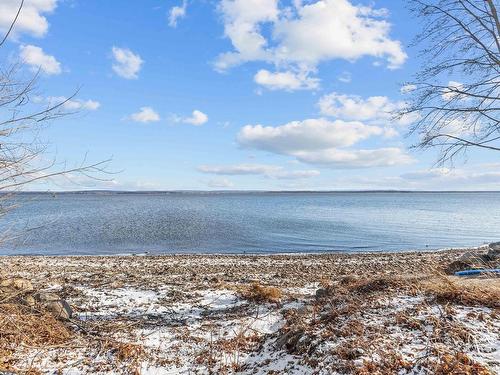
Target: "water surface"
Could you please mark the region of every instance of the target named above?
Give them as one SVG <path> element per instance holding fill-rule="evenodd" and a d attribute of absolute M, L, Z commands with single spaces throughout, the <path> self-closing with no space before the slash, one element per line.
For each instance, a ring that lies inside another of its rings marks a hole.
<path fill-rule="evenodd" d="M 16 238 L 0 245 L 0 254 L 108 254 L 146 252 L 157 253 L 255 253 L 337 251 L 394 251 L 416 249 L 474 246 L 500 239 L 500 192 L 464 193 L 343 192 L 327 193 L 179 193 L 93 193 L 19 194 L 15 199 L 20 206 L 1 219 L 0 231 Z"/>

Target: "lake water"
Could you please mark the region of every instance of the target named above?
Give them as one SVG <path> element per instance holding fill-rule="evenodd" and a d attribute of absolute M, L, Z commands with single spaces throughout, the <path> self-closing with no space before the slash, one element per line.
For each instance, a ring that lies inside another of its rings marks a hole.
<path fill-rule="evenodd" d="M 337 251 L 394 251 L 416 249 L 474 246 L 500 240 L 500 192 L 468 193 L 406 193 L 388 192 L 352 193 L 183 193 L 106 193 L 20 194 L 14 199 L 19 206 L 1 219 L 0 230 L 11 239 L 0 246 L 0 254 L 114 254 L 150 252 L 155 253 L 259 253 Z"/>

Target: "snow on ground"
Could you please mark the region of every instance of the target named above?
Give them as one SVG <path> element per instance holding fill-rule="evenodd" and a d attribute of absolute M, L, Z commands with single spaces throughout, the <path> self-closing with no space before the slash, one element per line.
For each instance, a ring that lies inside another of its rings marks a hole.
<path fill-rule="evenodd" d="M 134 374 L 135 369 L 145 375 L 168 374 L 313 374 L 323 375 L 351 373 L 340 368 L 339 363 L 361 368 L 365 361 L 382 361 L 385 348 L 391 350 L 416 365 L 402 375 L 426 373 L 418 364 L 434 356 L 430 350 L 439 334 L 439 344 L 444 344 L 446 350 L 463 350 L 466 355 L 496 373 L 500 373 L 500 320 L 493 310 L 485 307 L 465 307 L 458 302 L 438 303 L 427 294 L 409 293 L 390 284 L 386 289 L 365 292 L 352 299 L 350 293 L 334 293 L 323 302 L 316 298 L 316 291 L 325 283 L 354 292 L 356 285 L 345 284 L 353 275 L 360 279 L 368 277 L 375 279 L 398 275 L 415 275 L 421 278 L 436 258 L 446 265 L 457 256 L 454 252 L 405 254 L 285 256 L 208 256 L 120 257 L 70 258 L 0 259 L 0 264 L 20 275 L 25 275 L 45 289 L 55 291 L 66 299 L 75 311 L 73 337 L 64 347 L 23 348 L 24 360 L 18 364 L 19 368 L 37 368 L 44 374 Z M 253 299 L 243 292 L 256 283 L 281 289 L 283 295 L 280 301 L 269 302 Z M 281 342 L 288 332 L 299 332 L 298 336 L 306 345 L 302 347 L 294 342 L 291 348 Z M 345 347 L 354 349 L 353 358 L 340 358 L 338 352 Z M 453 330 L 466 339 L 454 341 L 453 336 L 442 335 Z M 360 333 L 355 333 L 356 326 L 350 323 L 360 324 Z M 344 306 L 355 309 L 343 313 Z M 145 352 L 134 356 L 136 348 Z"/>

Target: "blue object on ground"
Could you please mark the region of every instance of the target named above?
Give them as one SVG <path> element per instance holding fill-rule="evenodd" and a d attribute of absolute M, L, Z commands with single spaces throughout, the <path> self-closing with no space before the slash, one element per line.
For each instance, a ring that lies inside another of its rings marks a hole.
<path fill-rule="evenodd" d="M 500 269 L 475 269 L 471 270 L 467 270 L 455 272 L 455 275 L 458 276 L 464 276 L 477 275 L 483 273 L 500 273 Z"/>

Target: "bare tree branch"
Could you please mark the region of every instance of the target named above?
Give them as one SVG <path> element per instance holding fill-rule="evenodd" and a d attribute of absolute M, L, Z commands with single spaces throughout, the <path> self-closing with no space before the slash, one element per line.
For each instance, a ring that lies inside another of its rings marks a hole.
<path fill-rule="evenodd" d="M 424 63 L 412 82 L 407 82 L 417 88 L 411 94 L 407 106 L 397 114 L 400 117 L 411 114 L 419 117 L 410 130 L 410 134 L 417 134 L 421 141 L 414 147 L 421 148 L 439 147 L 441 154 L 439 158 L 441 163 L 450 161 L 458 155 L 463 154 L 470 148 L 481 148 L 500 152 L 500 24 L 497 10 L 498 2 L 494 0 L 408 0 L 412 11 L 423 23 L 422 31 L 415 40 L 414 45 L 421 45 L 421 56 Z"/>

